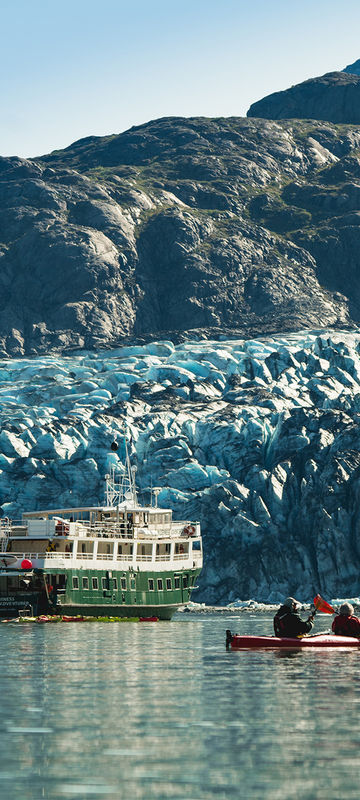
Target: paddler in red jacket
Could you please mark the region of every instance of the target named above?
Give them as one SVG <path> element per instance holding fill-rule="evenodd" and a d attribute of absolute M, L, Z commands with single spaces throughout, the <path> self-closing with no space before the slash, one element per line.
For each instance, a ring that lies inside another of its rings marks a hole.
<path fill-rule="evenodd" d="M 360 637 L 360 619 L 354 615 L 354 608 L 350 603 L 346 602 L 340 606 L 339 615 L 334 618 L 332 625 L 332 631 L 337 635 Z"/>
<path fill-rule="evenodd" d="M 301 604 L 292 597 L 288 597 L 284 602 L 277 612 L 274 618 L 274 625 L 275 637 L 295 638 L 309 632 L 312 629 L 315 610 L 306 621 L 302 620 L 299 614 L 298 609 Z"/>

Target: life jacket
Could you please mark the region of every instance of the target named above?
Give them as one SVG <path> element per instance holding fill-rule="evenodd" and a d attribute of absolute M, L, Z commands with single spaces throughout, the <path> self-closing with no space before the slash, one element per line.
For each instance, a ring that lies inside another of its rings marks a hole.
<path fill-rule="evenodd" d="M 282 637 L 286 636 L 286 631 L 287 627 L 286 624 L 285 619 L 289 613 L 289 608 L 282 606 L 278 611 L 273 619 L 275 636 Z"/>
<path fill-rule="evenodd" d="M 351 616 L 339 615 L 333 620 L 332 627 L 333 632 L 337 635 L 351 636 L 356 637 L 360 637 L 360 622 L 359 618 L 355 616 Z"/>
<path fill-rule="evenodd" d="M 274 625 L 274 631 L 276 636 L 282 638 L 295 638 L 303 635 L 311 630 L 313 624 L 311 619 L 304 622 L 296 611 L 291 610 L 286 606 L 281 606 L 275 616 L 273 621 Z"/>

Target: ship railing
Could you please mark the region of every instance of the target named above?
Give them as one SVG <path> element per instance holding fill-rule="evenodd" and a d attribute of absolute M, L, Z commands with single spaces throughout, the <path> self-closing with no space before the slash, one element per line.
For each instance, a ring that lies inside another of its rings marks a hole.
<path fill-rule="evenodd" d="M 30 555 L 26 557 L 33 558 L 44 558 L 57 559 L 55 558 L 62 559 L 72 559 L 75 555 L 71 552 L 63 552 L 59 551 L 55 552 L 44 552 L 34 555 Z"/>
<path fill-rule="evenodd" d="M 170 525 L 155 524 L 151 525 L 151 530 L 148 531 L 146 525 L 123 521 L 117 522 L 115 520 L 92 522 L 85 520 L 76 523 L 76 533 L 81 537 L 82 534 L 89 538 L 94 537 L 98 538 L 129 539 L 137 538 L 138 535 L 142 537 L 148 535 L 150 537 L 153 530 L 155 537 L 173 538 L 182 535 L 187 535 L 186 530 L 191 523 L 188 521 L 172 521 Z"/>
<path fill-rule="evenodd" d="M 86 520 L 76 521 L 76 534 L 81 536 L 84 533 L 87 537 L 106 538 L 133 538 L 133 523 L 129 522 L 112 520 L 104 520 L 96 522 Z"/>
<path fill-rule="evenodd" d="M 77 560 L 91 560 L 95 557 L 93 552 L 78 552 L 76 555 Z"/>
<path fill-rule="evenodd" d="M 97 553 L 96 557 L 98 561 L 99 560 L 114 560 L 114 555 L 112 554 L 107 554 Z"/>
<path fill-rule="evenodd" d="M 141 538 L 153 535 L 153 538 L 167 538 L 171 539 L 182 535 L 187 536 L 186 529 L 189 525 L 189 521 L 172 521 L 171 525 L 165 524 L 155 524 L 151 526 L 151 530 L 148 530 L 146 525 L 139 525 L 131 521 L 117 521 L 113 519 L 111 520 L 103 520 L 95 522 L 88 520 L 75 520 L 71 533 L 64 521 L 64 526 L 63 535 L 79 538 L 97 538 L 128 539 Z M 0 518 L 0 550 L 2 537 L 6 543 L 6 537 L 16 534 L 16 535 L 25 537 L 29 535 L 28 527 L 23 520 L 12 520 L 4 518 Z M 49 533 L 44 534 L 44 538 L 49 538 Z"/>
<path fill-rule="evenodd" d="M 165 554 L 159 555 L 159 554 L 155 556 L 155 561 L 170 561 L 171 559 L 171 555 L 169 554 Z"/>
<path fill-rule="evenodd" d="M 147 562 L 152 561 L 152 555 L 141 555 L 137 554 L 135 559 L 137 563 L 138 562 Z"/>
<path fill-rule="evenodd" d="M 11 533 L 11 527 L 9 523 L 5 524 L 0 525 L 0 541 L 7 541 L 8 538 Z"/>
<path fill-rule="evenodd" d="M 15 557 L 19 560 L 27 559 L 31 561 L 35 560 L 48 559 L 72 559 L 74 555 L 72 552 L 62 552 L 58 551 L 54 552 L 46 552 L 42 551 L 41 553 L 12 551 L 7 554 Z"/>
<path fill-rule="evenodd" d="M 21 526 L 23 521 L 19 520 L 12 520 L 6 517 L 2 517 L 4 518 L 0 518 L 0 530 L 10 530 L 11 526 L 17 525 Z"/>
<path fill-rule="evenodd" d="M 190 523 L 186 521 L 173 521 L 171 527 L 172 534 L 174 534 L 178 536 L 187 526 Z"/>

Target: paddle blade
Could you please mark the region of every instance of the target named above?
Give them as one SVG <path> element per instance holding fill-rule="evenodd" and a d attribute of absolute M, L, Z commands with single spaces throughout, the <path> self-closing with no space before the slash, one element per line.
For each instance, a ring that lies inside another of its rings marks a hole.
<path fill-rule="evenodd" d="M 314 603 L 316 610 L 321 612 L 324 613 L 331 614 L 336 613 L 335 609 L 328 603 L 318 594 L 314 599 Z"/>

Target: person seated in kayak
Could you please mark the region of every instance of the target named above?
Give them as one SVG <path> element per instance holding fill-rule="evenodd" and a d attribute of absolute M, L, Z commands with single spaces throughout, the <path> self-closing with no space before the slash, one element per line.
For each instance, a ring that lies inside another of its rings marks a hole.
<path fill-rule="evenodd" d="M 339 613 L 334 619 L 332 625 L 332 631 L 337 635 L 360 637 L 360 619 L 354 615 L 354 608 L 350 603 L 346 602 L 340 606 Z"/>
<path fill-rule="evenodd" d="M 275 636 L 289 638 L 294 638 L 310 632 L 313 626 L 313 619 L 315 611 L 312 613 L 306 621 L 302 620 L 298 611 L 300 604 L 292 597 L 287 597 L 283 604 L 278 610 L 274 618 L 274 626 Z"/>

